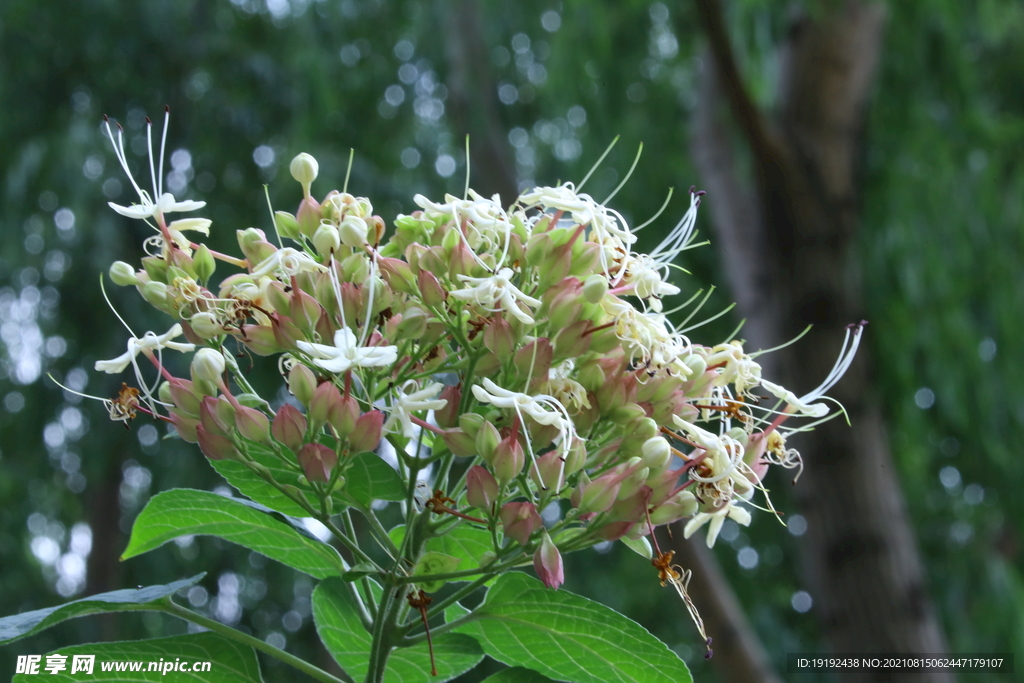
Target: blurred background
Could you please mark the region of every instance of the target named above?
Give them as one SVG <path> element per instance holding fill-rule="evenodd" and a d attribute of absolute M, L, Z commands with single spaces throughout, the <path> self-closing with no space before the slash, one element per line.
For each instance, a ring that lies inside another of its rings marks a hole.
<path fill-rule="evenodd" d="M 616 544 L 567 557 L 567 588 L 626 612 L 684 656 L 698 681 L 785 681 L 787 652 L 1024 652 L 1024 559 L 1021 548 L 1024 417 L 1024 228 L 1024 4 L 1010 0 L 892 2 L 735 0 L 686 2 L 279 0 L 35 2 L 5 0 L 0 12 L 0 615 L 40 608 L 89 594 L 210 573 L 180 601 L 327 667 L 310 616 L 311 579 L 213 538 L 182 539 L 140 558 L 119 562 L 133 519 L 151 494 L 176 486 L 227 489 L 196 448 L 164 438 L 164 428 L 138 418 L 129 430 L 108 421 L 101 405 L 64 392 L 46 377 L 95 396 L 115 395 L 121 378 L 92 372 L 93 362 L 123 353 L 126 334 L 100 296 L 99 277 L 116 258 L 137 264 L 146 229 L 105 206 L 136 199 L 100 127 L 104 113 L 124 125 L 130 162 L 145 169 L 145 119 L 171 106 L 166 185 L 178 198 L 206 200 L 213 248 L 233 252 L 235 229 L 271 229 L 263 185 L 277 209 L 294 211 L 302 194 L 286 168 L 294 153 L 309 151 L 321 162 L 316 196 L 343 184 L 350 149 L 355 149 L 349 191 L 369 198 L 386 221 L 413 210 L 412 195 L 463 194 L 466 133 L 472 144 L 472 186 L 509 204 L 520 187 L 581 179 L 616 135 L 620 140 L 585 188 L 600 200 L 621 182 L 641 142 L 645 150 L 634 174 L 612 202 L 633 225 L 656 213 L 670 186 L 677 190 L 665 215 L 643 232 L 641 246 L 652 247 L 685 210 L 689 185 L 708 190 L 697 227 L 713 244 L 684 254 L 683 294 L 715 283 L 708 316 L 737 300 L 738 308 L 692 335 L 699 344 L 723 342 L 740 321 L 751 348 L 774 346 L 814 323 L 810 336 L 764 359 L 765 375 L 805 393 L 827 375 L 847 323 L 870 320 L 861 355 L 835 394 L 849 409 L 852 428 L 838 420 L 799 442 L 808 469 L 793 487 L 791 472 L 773 473 L 767 482 L 788 526 L 763 513 L 742 530 L 729 521 L 712 553 L 666 538 L 696 575 L 690 589 L 717 643 L 710 663 L 683 606 L 641 558 Z M 16 654 L 45 653 L 63 644 L 183 633 L 185 625 L 162 615 L 80 619 L 0 650 L 0 671 L 13 671 Z M 169 326 L 135 292 L 108 285 L 112 302 L 136 331 Z M 295 680 L 292 671 L 263 658 L 267 681 Z M 257 358 L 251 373 L 268 388 L 276 375 Z M 962 680 L 1009 680 L 972 673 Z M 801 673 L 800 681 L 840 679 Z M 459 680 L 479 680 L 486 665 Z"/>

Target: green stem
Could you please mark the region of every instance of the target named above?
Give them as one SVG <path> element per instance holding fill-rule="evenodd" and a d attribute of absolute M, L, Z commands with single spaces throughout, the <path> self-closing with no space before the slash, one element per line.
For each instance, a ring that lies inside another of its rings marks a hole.
<path fill-rule="evenodd" d="M 269 655 L 299 670 L 322 683 L 355 683 L 354 679 L 343 671 L 339 678 L 285 651 L 224 624 L 175 604 L 168 597 L 166 601 L 152 604 L 148 609 L 163 612 L 190 622 Z"/>
<path fill-rule="evenodd" d="M 393 644 L 394 630 L 398 612 L 401 605 L 401 596 L 405 590 L 403 586 L 391 585 L 386 588 L 378 609 L 378 616 L 375 622 L 367 675 L 365 679 L 366 683 L 383 683 L 387 660 Z"/>

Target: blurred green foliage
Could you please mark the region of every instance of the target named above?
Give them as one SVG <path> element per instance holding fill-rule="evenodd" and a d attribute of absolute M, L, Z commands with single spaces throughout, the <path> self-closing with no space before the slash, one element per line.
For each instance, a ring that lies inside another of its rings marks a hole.
<path fill-rule="evenodd" d="M 183 600 L 322 664 L 309 617 L 310 580 L 265 559 L 206 537 L 118 563 L 132 519 L 150 494 L 176 486 L 211 489 L 224 485 L 195 448 L 162 438 L 141 419 L 128 431 L 108 422 L 101 405 L 62 392 L 44 373 L 91 395 L 113 395 L 121 379 L 91 372 L 92 362 L 121 353 L 126 334 L 101 298 L 97 277 L 115 258 L 137 263 L 146 229 L 111 212 L 104 202 L 130 203 L 132 194 L 101 130 L 102 113 L 122 123 L 137 171 L 145 168 L 143 117 L 172 106 L 169 151 L 176 196 L 207 200 L 214 248 L 232 252 L 235 228 L 270 228 L 263 183 L 276 209 L 293 210 L 300 196 L 286 169 L 293 154 L 307 150 L 321 162 L 316 194 L 343 184 L 350 149 L 356 150 L 349 190 L 369 197 L 386 220 L 413 209 L 412 194 L 463 193 L 463 139 L 446 114 L 451 4 L 444 2 L 267 0 L 55 3 L 8 0 L 0 6 L 0 174 L 0 560 L 0 615 L 51 605 L 71 595 L 174 580 L 206 569 L 208 578 Z M 935 1 L 892 4 L 878 83 L 865 132 L 862 265 L 879 393 L 935 598 L 953 651 L 1012 651 L 1024 645 L 1020 485 L 1024 466 L 1017 457 L 1024 420 L 1022 217 L 1024 194 L 1024 8 L 1010 0 Z M 523 183 L 581 179 L 615 134 L 623 139 L 586 187 L 599 200 L 619 184 L 641 140 L 646 150 L 636 173 L 613 202 L 633 224 L 655 213 L 670 185 L 681 191 L 698 181 L 686 147 L 701 42 L 688 8 L 638 2 L 528 2 L 483 5 L 480 38 L 487 47 L 508 152 Z M 786 652 L 819 649 L 812 613 L 795 612 L 792 596 L 800 589 L 795 536 L 764 514 L 748 529 L 728 528 L 715 549 L 759 634 L 783 671 Z M 566 558 L 567 587 L 625 611 L 685 655 L 698 680 L 713 680 L 690 621 L 640 558 L 617 547 L 608 557 L 590 551 Z M 787 15 L 781 3 L 745 0 L 728 4 L 733 41 L 755 98 L 770 110 Z M 63 644 L 185 632 L 185 625 L 157 615 L 83 619 L 0 651 L 0 671 L 12 670 L 15 654 L 45 652 Z M 107 286 L 113 304 L 136 330 L 167 327 L 132 291 Z M 724 281 L 712 248 L 688 252 L 689 288 Z M 685 208 L 685 194 L 678 191 L 667 214 L 641 234 L 649 247 Z M 721 319 L 702 333 L 716 342 L 738 322 Z M 275 371 L 255 361 L 254 381 L 270 387 Z M 290 680 L 290 673 L 265 660 L 267 681 Z M 778 480 L 775 503 L 793 512 L 785 481 Z M 706 314 L 727 304 L 727 294 L 715 294 Z"/>

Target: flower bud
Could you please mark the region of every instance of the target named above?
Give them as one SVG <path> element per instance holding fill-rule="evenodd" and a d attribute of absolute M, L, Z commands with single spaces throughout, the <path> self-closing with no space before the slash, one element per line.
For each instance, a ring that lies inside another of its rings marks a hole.
<path fill-rule="evenodd" d="M 317 386 L 308 405 L 308 417 L 314 433 L 318 432 L 328 420 L 331 411 L 339 410 L 342 399 L 339 389 L 330 381 L 326 381 Z"/>
<path fill-rule="evenodd" d="M 548 338 L 539 338 L 520 349 L 514 356 L 514 364 L 521 378 L 538 379 L 536 378 L 548 379 L 553 359 L 553 348 Z"/>
<path fill-rule="evenodd" d="M 315 201 L 312 197 L 306 197 L 301 202 L 296 217 L 300 234 L 306 237 L 311 238 L 320 224 L 322 217 L 322 211 L 319 203 Z"/>
<path fill-rule="evenodd" d="M 427 306 L 434 307 L 439 307 L 443 305 L 446 298 L 446 294 L 437 277 L 429 271 L 425 270 L 420 270 L 417 276 L 417 282 L 421 299 Z"/>
<path fill-rule="evenodd" d="M 473 274 L 476 264 L 469 249 L 464 242 L 460 241 L 458 245 L 453 248 L 448 259 L 448 268 L 449 276 L 453 281 L 457 280 L 459 275 L 470 276 Z"/>
<path fill-rule="evenodd" d="M 337 464 L 337 455 L 335 451 L 321 444 L 315 443 L 307 443 L 300 448 L 296 455 L 298 461 L 308 481 L 326 483 L 329 479 L 332 471 Z"/>
<path fill-rule="evenodd" d="M 357 418 L 352 434 L 348 437 L 353 452 L 375 451 L 380 443 L 384 418 L 383 413 L 378 410 L 371 410 Z"/>
<path fill-rule="evenodd" d="M 318 176 L 318 163 L 314 157 L 307 153 L 301 153 L 294 157 L 290 164 L 289 168 L 292 176 L 302 186 L 305 195 L 309 197 L 309 189 L 311 185 Z"/>
<path fill-rule="evenodd" d="M 587 456 L 586 443 L 582 438 L 576 437 L 570 446 L 566 455 L 565 470 L 565 475 L 568 476 L 583 469 L 586 463 Z"/>
<path fill-rule="evenodd" d="M 151 281 L 166 283 L 167 279 L 167 272 L 169 265 L 166 260 L 155 256 L 148 256 L 141 259 L 141 262 L 146 273 L 149 277 Z"/>
<path fill-rule="evenodd" d="M 657 436 L 649 439 L 644 442 L 641 449 L 643 463 L 652 470 L 659 470 L 665 467 L 670 462 L 671 456 L 671 448 L 667 440 L 663 437 Z"/>
<path fill-rule="evenodd" d="M 707 363 L 704 357 L 696 353 L 692 353 L 684 357 L 682 360 L 683 365 L 687 367 L 690 371 L 690 378 L 696 378 L 704 374 L 707 368 Z"/>
<path fill-rule="evenodd" d="M 109 270 L 110 279 L 117 285 L 122 286 L 135 285 L 139 283 L 139 279 L 133 267 L 129 264 L 123 261 L 115 261 L 111 266 Z"/>
<path fill-rule="evenodd" d="M 679 491 L 667 501 L 650 512 L 650 521 L 652 525 L 657 526 L 671 523 L 683 518 L 693 516 L 697 512 L 698 504 L 694 495 L 688 491 Z"/>
<path fill-rule="evenodd" d="M 482 415 L 475 413 L 465 413 L 458 416 L 458 425 L 464 432 L 472 438 L 476 439 L 478 433 L 485 420 Z"/>
<path fill-rule="evenodd" d="M 579 367 L 577 373 L 577 381 L 586 389 L 591 392 L 595 392 L 606 383 L 606 376 L 604 371 L 600 365 L 594 362 L 588 362 Z"/>
<path fill-rule="evenodd" d="M 189 319 L 190 325 L 195 334 L 203 341 L 220 337 L 226 334 L 223 326 L 219 321 L 214 313 L 206 311 L 193 314 Z"/>
<path fill-rule="evenodd" d="M 541 542 L 534 554 L 533 562 L 537 575 L 548 588 L 557 589 L 564 581 L 564 575 L 562 559 L 558 550 L 545 530 L 542 534 Z"/>
<path fill-rule="evenodd" d="M 216 268 L 216 263 L 211 253 L 205 244 L 201 244 L 193 256 L 193 267 L 197 281 L 204 285 L 207 283 L 214 273 Z"/>
<path fill-rule="evenodd" d="M 646 467 L 637 467 L 633 472 L 623 479 L 620 485 L 619 493 L 616 497 L 617 500 L 624 500 L 630 498 L 640 490 L 644 486 L 650 472 L 650 468 Z"/>
<path fill-rule="evenodd" d="M 295 363 L 289 371 L 288 380 L 288 387 L 291 392 L 299 401 L 304 406 L 308 409 L 314 392 L 317 387 L 316 377 L 308 367 L 299 363 Z"/>
<path fill-rule="evenodd" d="M 195 389 L 193 382 L 179 378 L 175 378 L 161 385 L 161 399 L 165 402 L 172 402 L 174 406 L 185 414 L 192 417 L 198 417 L 202 397 Z M 170 395 L 170 401 L 163 397 L 165 388 Z"/>
<path fill-rule="evenodd" d="M 535 267 L 540 265 L 554 249 L 554 244 L 550 235 L 546 232 L 541 232 L 535 231 L 527 241 L 525 249 L 526 262 L 528 266 Z"/>
<path fill-rule="evenodd" d="M 270 425 L 267 416 L 260 410 L 239 405 L 236 409 L 236 418 L 235 425 L 239 432 L 244 438 L 260 443 L 269 443 L 270 439 Z"/>
<path fill-rule="evenodd" d="M 245 256 L 252 264 L 256 264 L 264 260 L 252 252 L 256 250 L 255 244 L 263 242 L 266 242 L 266 235 L 262 230 L 250 227 L 244 230 L 236 230 L 236 238 L 240 248 Z"/>
<path fill-rule="evenodd" d="M 618 540 L 631 531 L 635 525 L 635 522 L 623 521 L 619 521 L 606 524 L 594 531 L 597 537 L 607 541 L 613 541 Z"/>
<path fill-rule="evenodd" d="M 468 470 L 466 475 L 467 499 L 470 505 L 478 509 L 489 512 L 491 511 L 494 503 L 497 499 L 499 491 L 499 485 L 493 476 L 483 467 L 476 465 Z"/>
<path fill-rule="evenodd" d="M 630 440 L 641 444 L 654 437 L 659 433 L 659 427 L 655 420 L 647 416 L 637 418 L 627 424 L 624 429 L 624 436 Z"/>
<path fill-rule="evenodd" d="M 354 252 L 341 262 L 341 269 L 343 279 L 348 282 L 364 282 L 368 279 L 370 271 L 367 258 L 362 252 Z M 378 264 L 381 274 L 390 286 L 398 290 L 392 283 L 394 276 L 389 277 L 389 273 L 383 265 L 383 261 L 394 261 L 398 259 L 392 259 L 378 258 Z M 332 289 L 330 293 L 333 299 L 334 294 Z M 413 293 L 409 291 L 407 293 Z"/>
<path fill-rule="evenodd" d="M 163 310 L 167 310 L 169 306 L 168 288 L 166 284 L 154 280 L 144 284 L 141 289 L 141 295 L 146 302 L 159 309 Z"/>
<path fill-rule="evenodd" d="M 276 211 L 274 214 L 274 223 L 279 237 L 297 240 L 301 237 L 299 230 L 298 223 L 294 215 L 283 211 Z"/>
<path fill-rule="evenodd" d="M 195 352 L 191 365 L 191 373 L 193 380 L 205 381 L 210 382 L 219 386 L 223 382 L 222 378 L 226 365 L 222 352 L 209 348 L 202 348 Z"/>
<path fill-rule="evenodd" d="M 390 288 L 397 292 L 405 294 L 417 294 L 416 279 L 413 270 L 407 262 L 397 258 L 379 257 L 378 262 L 379 273 Z M 351 258 L 358 257 L 363 260 L 367 275 L 360 277 L 347 277 L 352 282 L 364 282 L 368 275 L 368 271 L 365 267 L 366 258 L 359 252 L 355 252 Z"/>
<path fill-rule="evenodd" d="M 368 238 L 369 227 L 365 219 L 352 215 L 348 215 L 340 224 L 338 228 L 341 242 L 349 247 L 358 248 L 365 247 L 368 243 Z"/>
<path fill-rule="evenodd" d="M 254 353 L 261 356 L 268 356 L 273 354 L 280 353 L 283 349 L 279 343 L 273 327 L 262 325 L 243 325 L 241 341 L 245 344 L 248 349 Z"/>
<path fill-rule="evenodd" d="M 484 331 L 483 338 L 484 346 L 499 358 L 507 358 L 514 352 L 516 345 L 516 337 L 509 322 L 502 317 L 495 317 L 487 326 Z"/>
<path fill-rule="evenodd" d="M 583 283 L 582 293 L 585 300 L 590 303 L 595 304 L 600 303 L 608 290 L 608 284 L 606 276 L 602 274 L 595 273 L 587 277 Z"/>
<path fill-rule="evenodd" d="M 356 422 L 360 415 L 358 403 L 353 397 L 349 396 L 331 405 L 328 414 L 328 422 L 334 429 L 340 438 L 346 438 L 355 428 Z"/>
<path fill-rule="evenodd" d="M 608 511 L 609 519 L 615 521 L 624 521 L 635 522 L 643 519 L 648 507 L 652 492 L 650 487 L 642 485 L 628 496 L 621 496 L 621 490 L 618 498 Z"/>
<path fill-rule="evenodd" d="M 491 463 L 496 449 L 501 439 L 500 434 L 493 424 L 488 421 L 484 421 L 479 428 L 475 439 L 476 447 L 479 454 L 486 462 Z"/>
<path fill-rule="evenodd" d="M 200 423 L 198 419 L 182 415 L 175 408 L 170 411 L 170 419 L 178 435 L 185 441 L 189 443 L 197 443 L 198 440 L 197 429 Z"/>
<path fill-rule="evenodd" d="M 559 330 L 554 339 L 554 357 L 559 359 L 580 357 L 587 352 L 590 346 L 592 335 L 587 333 L 592 326 L 590 320 L 579 320 Z"/>
<path fill-rule="evenodd" d="M 208 432 L 202 423 L 196 427 L 197 440 L 203 454 L 211 460 L 235 460 L 240 459 L 240 455 L 229 438 L 221 435 Z"/>
<path fill-rule="evenodd" d="M 284 445 L 294 453 L 297 453 L 304 443 L 307 424 L 305 417 L 293 406 L 286 403 L 278 411 L 273 421 L 272 432 L 275 439 Z"/>
<path fill-rule="evenodd" d="M 300 289 L 296 289 L 291 292 L 289 307 L 289 314 L 294 324 L 307 334 L 311 334 L 315 329 L 323 310 L 316 299 Z"/>
<path fill-rule="evenodd" d="M 564 480 L 559 478 L 560 471 L 564 472 L 564 464 L 561 459 L 559 450 L 552 450 L 535 459 L 535 467 L 531 468 L 529 473 L 534 482 L 544 490 L 554 489 L 556 492 L 561 490 Z"/>
<path fill-rule="evenodd" d="M 232 427 L 235 420 L 235 409 L 226 399 L 207 396 L 201 401 L 199 413 L 201 423 L 208 433 L 228 437 L 233 431 Z"/>
<path fill-rule="evenodd" d="M 519 475 L 523 468 L 525 461 L 525 453 L 517 439 L 510 435 L 499 442 L 493 453 L 490 463 L 496 477 L 502 484 L 506 484 Z"/>
<path fill-rule="evenodd" d="M 462 430 L 457 428 L 444 430 L 442 437 L 446 445 L 453 454 L 459 457 L 468 457 L 475 456 L 477 452 L 475 444 L 475 440 Z"/>
<path fill-rule="evenodd" d="M 504 504 L 499 513 L 499 517 L 504 527 L 504 534 L 522 545 L 527 545 L 530 537 L 534 531 L 542 526 L 542 521 L 534 504 L 527 502 L 512 502 Z"/>
<path fill-rule="evenodd" d="M 326 222 L 322 222 L 314 233 L 312 240 L 315 248 L 320 256 L 325 257 L 339 250 L 341 242 L 338 230 L 332 223 Z"/>
<path fill-rule="evenodd" d="M 620 489 L 621 476 L 611 472 L 594 480 L 581 489 L 578 509 L 583 513 L 607 511 L 615 501 Z"/>
<path fill-rule="evenodd" d="M 428 314 L 420 308 L 415 306 L 410 306 L 402 315 L 401 321 L 398 325 L 396 331 L 399 339 L 418 339 L 422 338 L 427 329 L 428 321 Z"/>

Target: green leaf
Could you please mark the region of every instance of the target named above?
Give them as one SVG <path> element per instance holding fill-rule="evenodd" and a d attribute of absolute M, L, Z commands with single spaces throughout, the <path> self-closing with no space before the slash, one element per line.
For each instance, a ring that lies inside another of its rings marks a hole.
<path fill-rule="evenodd" d="M 406 498 L 406 487 L 398 473 L 377 454 L 365 452 L 353 456 L 345 471 L 346 481 L 343 493 L 350 497 L 363 507 L 369 507 L 373 500 L 401 501 Z"/>
<path fill-rule="evenodd" d="M 462 560 L 439 552 L 425 552 L 418 560 L 412 571 L 412 576 L 427 576 L 455 572 Z M 418 585 L 428 593 L 436 592 L 446 584 L 446 579 L 422 581 Z"/>
<path fill-rule="evenodd" d="M 241 462 L 230 460 L 207 460 L 213 468 L 229 483 L 243 495 L 267 507 L 292 517 L 307 517 L 310 513 L 276 488 L 266 482 Z M 296 487 L 305 497 L 313 509 L 320 509 L 319 500 L 309 491 L 307 486 L 300 486 L 300 473 L 287 468 L 270 450 L 253 444 L 249 444 L 248 451 L 253 460 L 266 468 L 278 483 Z"/>
<path fill-rule="evenodd" d="M 141 610 L 143 605 L 157 601 L 173 594 L 180 589 L 194 585 L 204 577 L 206 573 L 200 573 L 190 578 L 164 585 L 159 585 L 136 589 L 124 589 L 100 594 L 70 602 L 54 607 L 13 615 L 0 619 L 0 644 L 4 644 L 39 632 L 65 620 L 100 613 Z"/>
<path fill-rule="evenodd" d="M 46 670 L 47 656 L 42 656 L 39 671 L 47 681 L 74 683 L 86 680 L 91 683 L 161 681 L 188 681 L 196 683 L 261 683 L 262 679 L 256 654 L 253 650 L 215 633 L 205 632 L 166 638 L 149 640 L 89 644 L 62 648 L 52 653 L 67 657 L 64 670 L 52 675 Z M 70 674 L 75 655 L 95 655 L 92 676 L 80 672 Z M 210 662 L 209 671 L 148 671 L 150 663 L 161 666 L 168 664 L 189 666 Z M 17 674 L 11 683 L 30 683 L 38 678 L 33 674 Z M 140 667 L 133 672 L 132 664 Z M 104 671 L 104 665 L 114 670 Z M 122 670 L 117 672 L 118 664 Z"/>
<path fill-rule="evenodd" d="M 346 569 L 337 551 L 330 546 L 300 533 L 295 528 L 248 504 L 215 493 L 186 489 L 175 489 L 154 496 L 135 520 L 129 544 L 121 559 L 131 558 L 154 549 L 175 538 L 189 534 L 218 536 L 318 578 L 334 577 Z"/>
<path fill-rule="evenodd" d="M 653 551 L 650 543 L 645 536 L 637 539 L 632 539 L 624 536 L 620 539 L 622 543 L 641 556 L 649 560 L 653 558 Z"/>
<path fill-rule="evenodd" d="M 483 681 L 482 683 L 555 683 L 553 680 L 533 670 L 522 667 L 511 667 L 494 674 Z"/>
<path fill-rule="evenodd" d="M 460 569 L 471 569 L 479 567 L 481 560 L 488 552 L 492 551 L 492 539 L 490 533 L 486 530 L 466 524 L 462 524 L 441 535 L 432 537 L 424 544 L 424 550 L 430 552 L 436 552 L 456 558 L 462 561 Z M 396 546 L 400 547 L 404 539 L 406 526 L 399 525 L 389 530 L 389 536 Z M 468 582 L 476 580 L 478 576 L 471 575 L 456 579 L 451 579 L 452 582 Z"/>
<path fill-rule="evenodd" d="M 372 637 L 362 626 L 348 587 L 341 579 L 332 578 L 321 582 L 314 591 L 312 601 L 313 613 L 318 632 L 325 646 L 342 668 L 358 681 L 366 677 Z M 408 648 L 394 648 L 390 655 L 385 675 L 385 683 L 442 683 L 456 677 L 474 667 L 484 656 L 479 644 L 471 637 L 461 634 L 446 633 L 433 639 L 438 676 L 432 676 L 430 672 L 430 660 L 427 644 L 423 642 Z M 372 584 L 375 599 L 380 599 L 381 589 L 377 584 Z"/>
<path fill-rule="evenodd" d="M 473 612 L 475 619 L 456 628 L 457 632 L 475 636 L 487 655 L 511 666 L 523 666 L 559 680 L 572 680 L 581 683 L 689 683 L 692 679 L 687 667 L 671 650 L 638 624 L 605 606 L 574 594 L 545 588 L 540 582 L 520 572 L 503 575 L 488 593 L 483 604 Z"/>
<path fill-rule="evenodd" d="M 365 577 L 380 574 L 380 569 L 370 562 L 361 562 L 354 565 L 347 571 L 342 574 L 343 580 L 347 582 L 353 582 Z"/>

